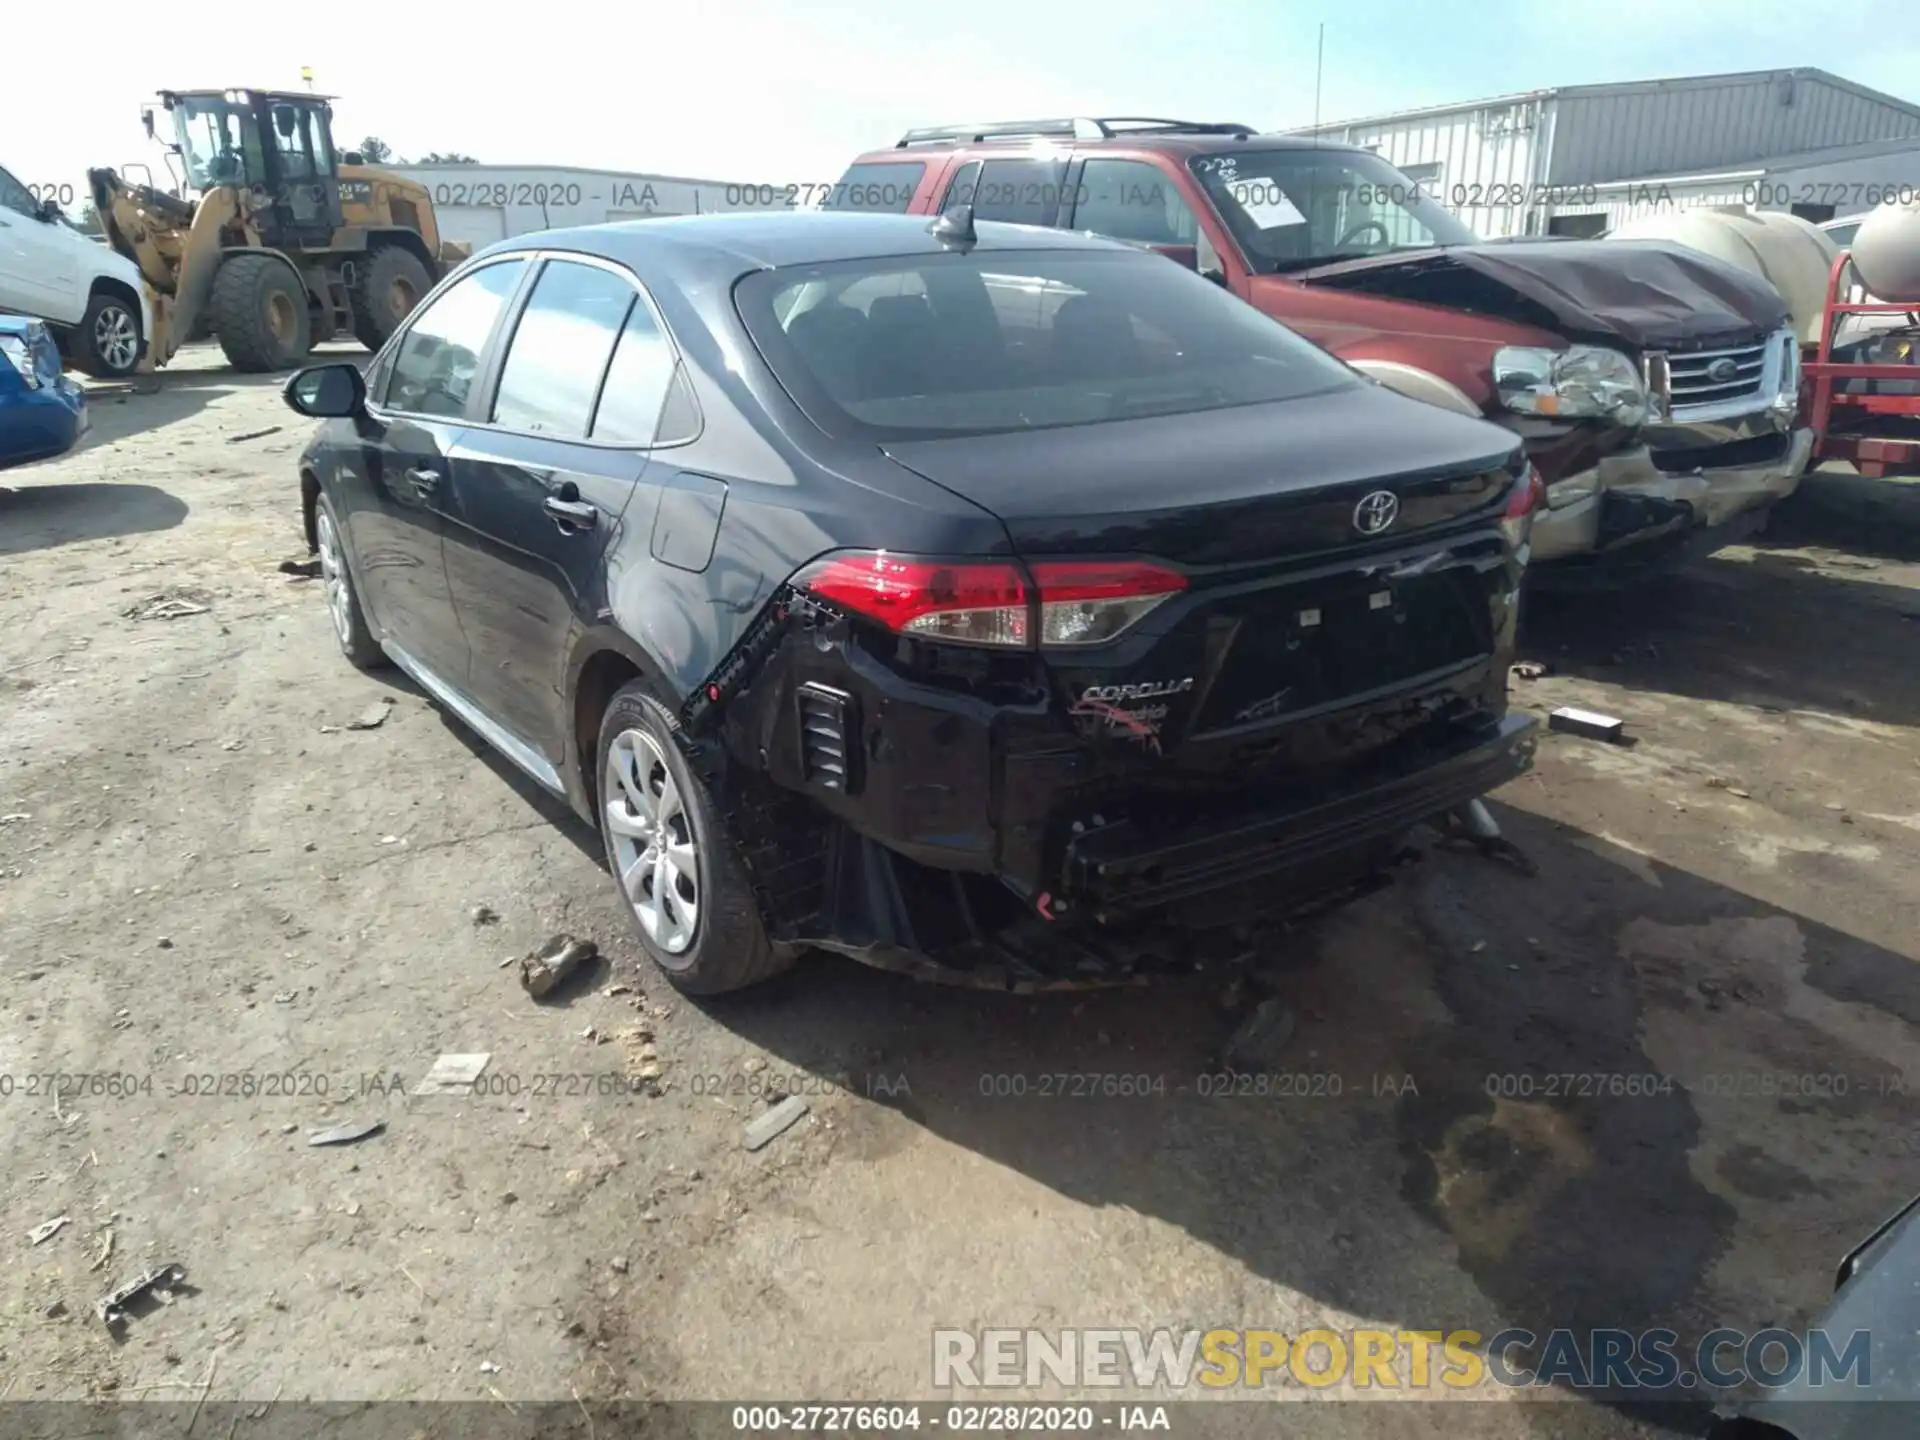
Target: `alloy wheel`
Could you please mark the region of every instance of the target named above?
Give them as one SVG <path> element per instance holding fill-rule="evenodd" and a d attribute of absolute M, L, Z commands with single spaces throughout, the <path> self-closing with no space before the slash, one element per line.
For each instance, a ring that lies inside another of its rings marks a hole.
<path fill-rule="evenodd" d="M 617 735 L 610 746 L 602 789 L 604 813 L 618 884 L 648 938 L 670 956 L 685 953 L 696 937 L 702 889 L 701 865 L 690 814 L 658 741 L 642 730 L 628 729 Z"/>
<path fill-rule="evenodd" d="M 325 598 L 340 643 L 345 647 L 352 644 L 352 603 L 348 578 L 335 529 L 328 513 L 323 509 L 316 515 L 316 534 Z"/>
<path fill-rule="evenodd" d="M 131 369 L 139 353 L 137 327 L 130 312 L 118 305 L 109 305 L 102 308 L 96 317 L 92 336 L 95 352 L 106 365 L 117 371 Z"/>

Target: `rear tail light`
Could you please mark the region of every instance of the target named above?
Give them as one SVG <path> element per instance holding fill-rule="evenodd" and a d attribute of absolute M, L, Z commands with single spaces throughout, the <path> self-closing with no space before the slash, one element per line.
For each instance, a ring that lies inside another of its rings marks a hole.
<path fill-rule="evenodd" d="M 1027 569 L 1012 561 L 931 559 L 880 552 L 857 552 L 831 556 L 805 569 L 793 581 L 798 588 L 904 635 L 964 644 L 1010 648 L 1098 645 L 1118 637 L 1172 595 L 1186 588 L 1185 577 L 1161 565 L 1129 561 L 1041 561 Z"/>
<path fill-rule="evenodd" d="M 1533 514 L 1546 505 L 1546 487 L 1537 469 L 1529 461 L 1524 473 L 1510 489 L 1499 528 L 1510 545 L 1517 549 L 1528 540 Z"/>

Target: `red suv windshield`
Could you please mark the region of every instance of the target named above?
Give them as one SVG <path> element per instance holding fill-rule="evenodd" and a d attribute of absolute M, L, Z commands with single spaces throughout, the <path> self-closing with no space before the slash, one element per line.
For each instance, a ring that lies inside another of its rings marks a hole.
<path fill-rule="evenodd" d="M 1297 147 L 1216 152 L 1194 157 L 1188 164 L 1198 183 L 1256 271 L 1275 273 L 1395 251 L 1477 243 L 1475 235 L 1415 183 L 1388 163 L 1365 151 Z"/>

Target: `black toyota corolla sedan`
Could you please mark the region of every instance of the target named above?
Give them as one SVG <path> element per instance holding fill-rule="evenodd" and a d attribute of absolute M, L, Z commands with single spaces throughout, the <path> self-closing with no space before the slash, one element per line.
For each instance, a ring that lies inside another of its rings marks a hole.
<path fill-rule="evenodd" d="M 527 235 L 489 248 L 443 281 L 373 361 L 307 368 L 286 389 L 294 410 L 325 420 L 299 462 L 309 528 L 339 644 L 356 666 L 393 664 L 596 827 L 648 952 L 681 989 L 716 993 L 766 978 L 809 945 L 935 976 L 1024 988 L 1098 981 L 1154 964 L 1181 964 L 1212 928 L 1326 901 L 1375 873 L 1410 825 L 1460 808 L 1530 763 L 1532 722 L 1507 715 L 1505 681 L 1537 480 L 1509 431 L 1394 395 L 1167 257 L 1087 236 L 983 223 L 824 213 L 666 219 Z"/>

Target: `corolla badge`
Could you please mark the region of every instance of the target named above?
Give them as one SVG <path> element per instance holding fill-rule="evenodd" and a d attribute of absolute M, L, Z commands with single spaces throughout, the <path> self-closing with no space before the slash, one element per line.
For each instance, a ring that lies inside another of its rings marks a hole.
<path fill-rule="evenodd" d="M 1715 384 L 1726 384 L 1732 382 L 1738 375 L 1738 364 L 1731 357 L 1722 357 L 1712 362 L 1706 369 L 1706 377 Z"/>
<path fill-rule="evenodd" d="M 1352 523 L 1357 533 L 1370 536 L 1384 533 L 1395 521 L 1399 506 L 1398 497 L 1388 490 L 1376 490 L 1362 497 L 1355 507 Z"/>

